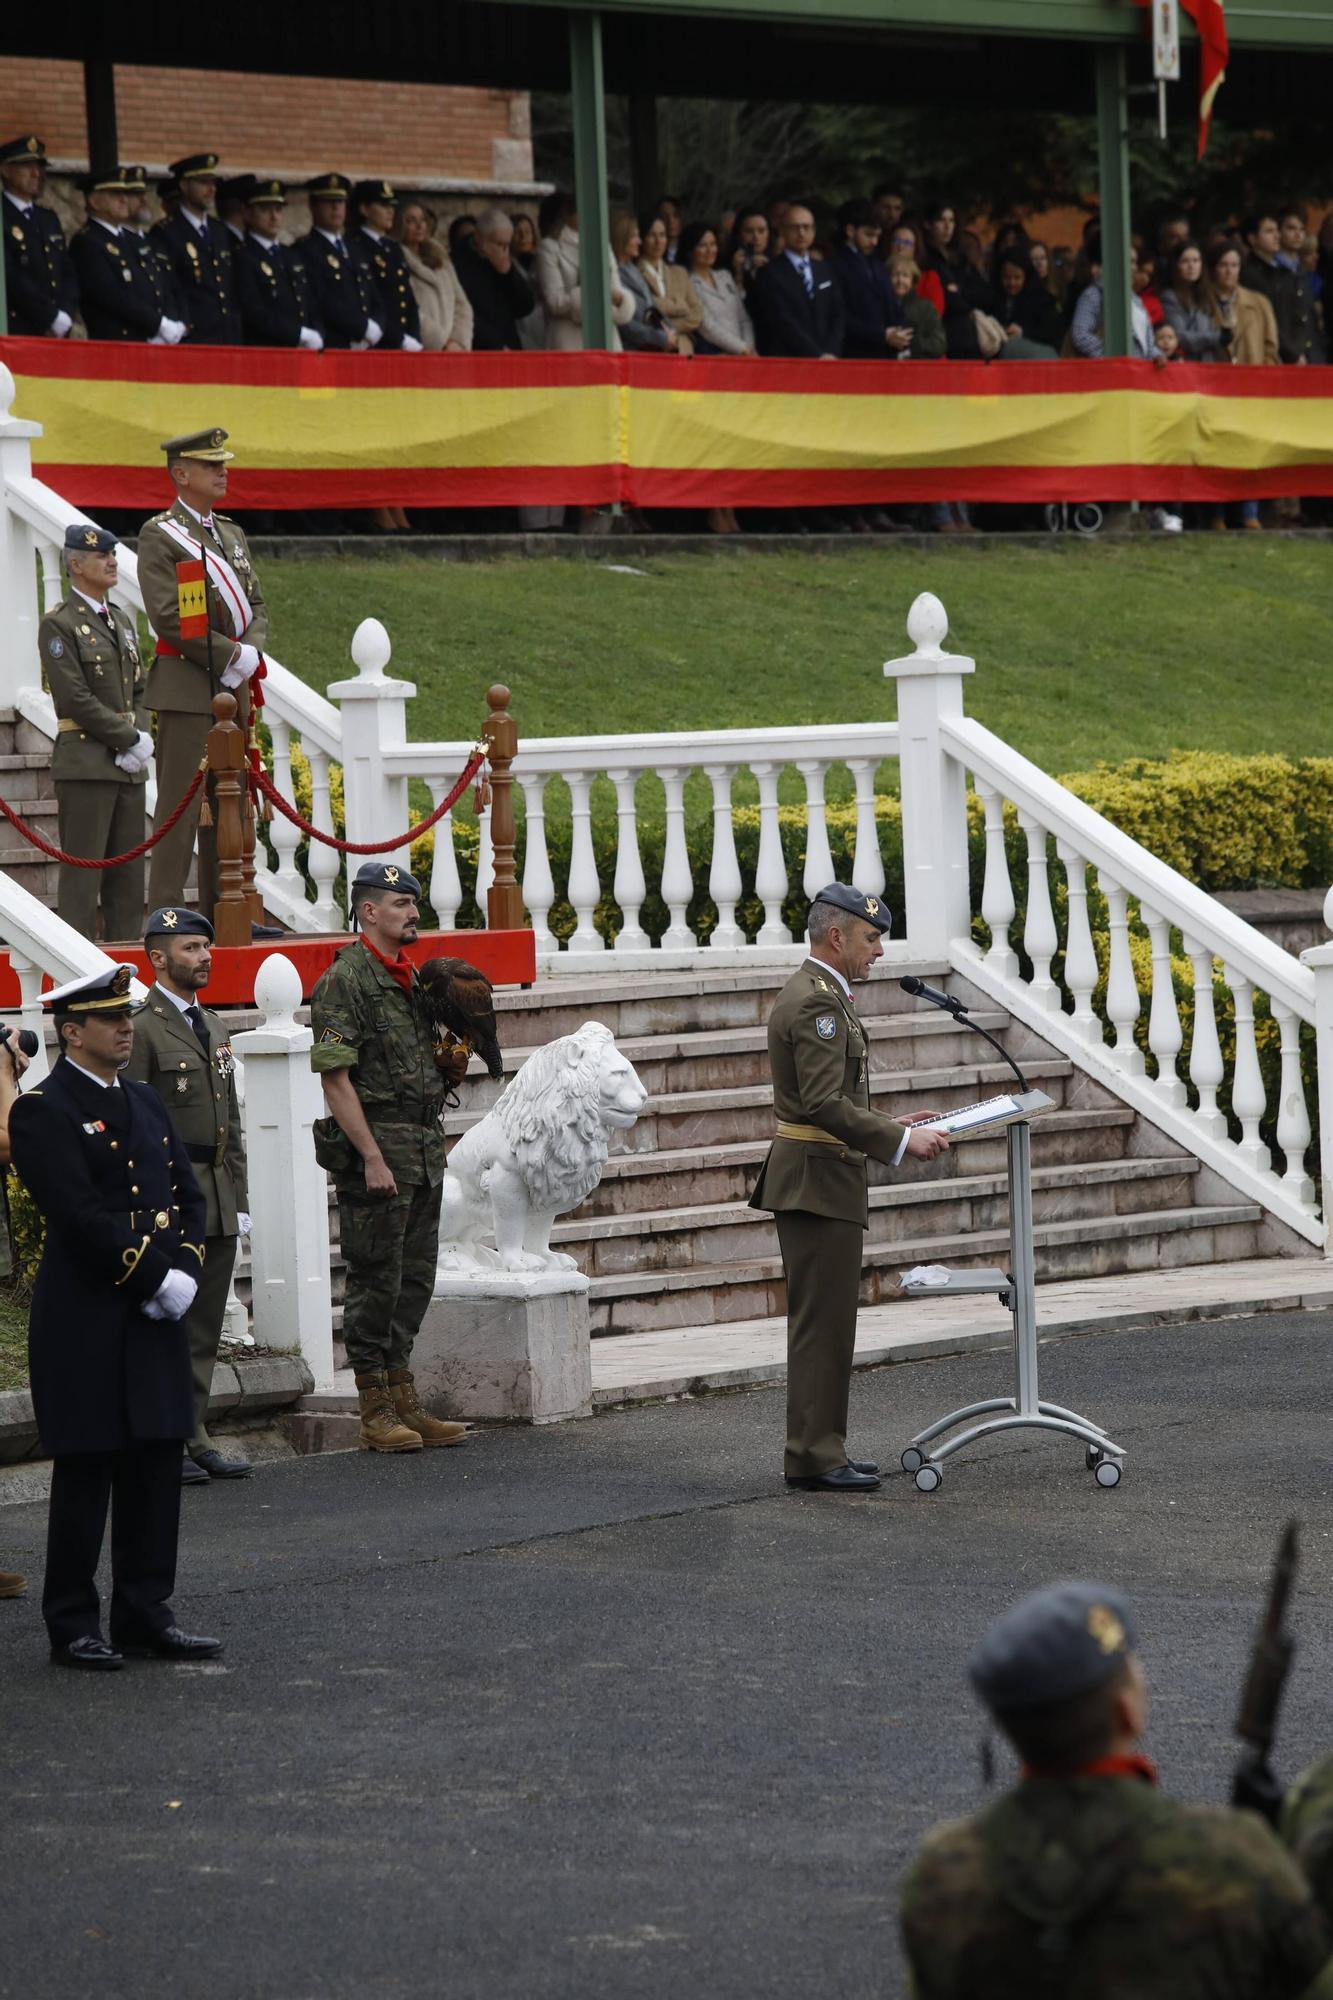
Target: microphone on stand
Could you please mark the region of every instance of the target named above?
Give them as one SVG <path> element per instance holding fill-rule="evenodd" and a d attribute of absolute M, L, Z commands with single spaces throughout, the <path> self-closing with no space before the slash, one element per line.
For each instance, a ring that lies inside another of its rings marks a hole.
<path fill-rule="evenodd" d="M 1027 1093 L 1031 1088 L 1015 1060 L 996 1038 L 970 1018 L 966 1006 L 958 999 L 930 986 L 913 974 L 901 978 L 899 982 L 902 989 L 914 997 L 919 997 L 953 1016 L 957 1021 L 973 1030 L 990 1044 L 1013 1071 L 1022 1092 Z"/>

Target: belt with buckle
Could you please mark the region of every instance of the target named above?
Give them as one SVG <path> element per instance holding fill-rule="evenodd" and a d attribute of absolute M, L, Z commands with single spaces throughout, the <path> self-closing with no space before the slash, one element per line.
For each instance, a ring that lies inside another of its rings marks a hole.
<path fill-rule="evenodd" d="M 176 1227 L 178 1223 L 179 1208 L 173 1203 L 170 1207 L 158 1209 L 132 1209 L 126 1213 L 130 1228 L 147 1233 L 154 1233 Z"/>

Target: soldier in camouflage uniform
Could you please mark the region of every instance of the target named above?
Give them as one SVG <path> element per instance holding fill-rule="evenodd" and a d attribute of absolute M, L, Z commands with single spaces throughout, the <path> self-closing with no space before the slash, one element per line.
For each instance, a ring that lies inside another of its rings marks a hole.
<path fill-rule="evenodd" d="M 342 1338 L 356 1379 L 361 1411 L 361 1449 L 396 1452 L 460 1443 L 467 1427 L 433 1418 L 420 1406 L 409 1365 L 415 1338 L 433 1293 L 445 1154 L 441 1117 L 447 1085 L 462 1080 L 468 1059 L 465 1049 L 437 1053 L 433 1021 L 404 946 L 417 941 L 419 884 L 404 867 L 369 861 L 359 869 L 348 898 L 362 937 L 345 947 L 319 981 L 312 998 L 312 1067 L 321 1079 L 329 1115 L 315 1124 L 317 1158 L 335 1179 L 346 1280 Z"/>
<path fill-rule="evenodd" d="M 1326 1920 L 1333 1926 L 1333 1756 L 1326 1757 L 1301 1776 L 1288 1793 L 1280 1817 L 1279 1832 L 1302 1867 Z"/>
<path fill-rule="evenodd" d="M 1255 1813 L 1176 1805 L 1158 1793 L 1154 1768 L 1135 1748 L 1146 1721 L 1146 1692 L 1127 1604 L 1098 1584 L 1068 1583 L 1032 1594 L 991 1627 L 969 1664 L 974 1686 L 1024 1761 L 1020 1785 L 978 1815 L 933 1831 L 903 1885 L 901 1923 L 917 2000 L 1245 2000 L 1327 2000 L 1333 1993 L 1329 1938 L 1303 1877 L 1270 1829 Z"/>

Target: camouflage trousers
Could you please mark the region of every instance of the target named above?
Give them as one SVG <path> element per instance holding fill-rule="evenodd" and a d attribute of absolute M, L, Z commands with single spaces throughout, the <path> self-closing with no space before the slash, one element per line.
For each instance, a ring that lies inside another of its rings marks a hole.
<path fill-rule="evenodd" d="M 337 1189 L 341 1247 L 346 1272 L 343 1335 L 349 1365 L 358 1373 L 409 1366 L 415 1338 L 434 1291 L 442 1185 L 418 1185 L 387 1198 L 356 1190 Z"/>

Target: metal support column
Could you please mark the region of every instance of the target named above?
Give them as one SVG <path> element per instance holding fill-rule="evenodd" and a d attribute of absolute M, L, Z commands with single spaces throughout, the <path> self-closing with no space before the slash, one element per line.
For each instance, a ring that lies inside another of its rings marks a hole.
<path fill-rule="evenodd" d="M 1104 326 L 1104 349 L 1107 356 L 1127 356 L 1132 353 L 1129 266 L 1131 244 L 1128 117 L 1125 50 L 1122 44 L 1099 46 L 1095 53 Z"/>
<path fill-rule="evenodd" d="M 642 223 L 651 216 L 654 205 L 662 193 L 657 100 L 654 95 L 635 93 L 627 99 L 632 191 L 635 210 Z"/>
<path fill-rule="evenodd" d="M 575 197 L 578 211 L 581 254 L 582 336 L 584 349 L 610 349 L 613 340 L 608 261 L 610 240 L 601 24 L 600 13 L 576 11 L 569 16 L 572 119 L 575 163 Z"/>
<path fill-rule="evenodd" d="M 83 63 L 86 119 L 90 168 L 113 168 L 120 164 L 114 73 L 114 64 L 110 58 L 88 56 Z"/>

